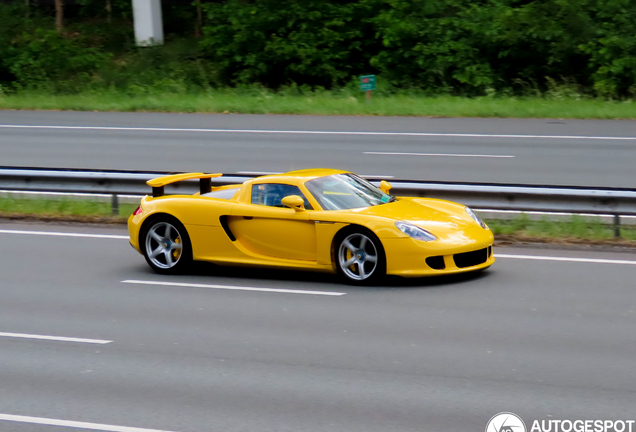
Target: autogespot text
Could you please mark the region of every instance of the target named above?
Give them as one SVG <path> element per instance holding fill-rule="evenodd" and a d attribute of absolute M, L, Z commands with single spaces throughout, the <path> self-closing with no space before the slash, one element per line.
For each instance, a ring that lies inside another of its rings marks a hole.
<path fill-rule="evenodd" d="M 633 432 L 636 420 L 547 420 L 535 420 L 532 424 L 530 432 Z"/>

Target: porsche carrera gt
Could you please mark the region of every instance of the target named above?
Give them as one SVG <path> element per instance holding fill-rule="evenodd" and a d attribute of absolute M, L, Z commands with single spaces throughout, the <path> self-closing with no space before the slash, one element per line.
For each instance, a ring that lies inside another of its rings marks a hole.
<path fill-rule="evenodd" d="M 310 169 L 254 178 L 239 184 L 212 187 L 211 179 L 222 174 L 187 173 L 166 176 L 147 181 L 153 189 L 153 195 L 144 197 L 140 205 L 128 220 L 130 243 L 156 272 L 164 274 L 182 273 L 194 261 L 205 261 L 220 265 L 253 266 L 310 270 L 337 273 L 350 283 L 364 284 L 376 281 L 386 275 L 413 277 L 459 273 L 486 269 L 494 263 L 492 231 L 471 209 L 460 204 L 436 199 L 391 196 L 389 183 L 384 180 L 379 188 L 363 178 L 350 172 L 330 169 Z M 193 195 L 165 195 L 164 186 L 192 178 L 200 180 L 200 192 Z"/>

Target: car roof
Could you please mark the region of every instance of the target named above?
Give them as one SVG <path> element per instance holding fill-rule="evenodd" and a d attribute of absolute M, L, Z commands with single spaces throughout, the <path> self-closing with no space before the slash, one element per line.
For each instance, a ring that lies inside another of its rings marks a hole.
<path fill-rule="evenodd" d="M 276 174 L 259 177 L 257 179 L 259 184 L 261 180 L 265 181 L 288 180 L 295 180 L 303 182 L 315 178 L 327 176 L 336 174 L 349 173 L 349 171 L 323 168 L 316 168 L 312 169 L 296 170 L 281 174 Z"/>
<path fill-rule="evenodd" d="M 299 185 L 316 178 L 338 174 L 349 173 L 349 171 L 321 168 L 317 168 L 315 169 L 308 169 L 292 171 L 281 174 L 275 174 L 257 177 L 244 182 L 237 198 L 238 202 L 249 202 L 251 191 L 253 185 L 257 185 L 271 183 L 279 183 L 295 185 Z"/>

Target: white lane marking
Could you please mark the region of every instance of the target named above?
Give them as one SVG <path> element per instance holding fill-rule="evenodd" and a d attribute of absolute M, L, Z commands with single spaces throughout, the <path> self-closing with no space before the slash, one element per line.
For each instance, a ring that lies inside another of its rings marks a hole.
<path fill-rule="evenodd" d="M 541 256 L 525 255 L 503 254 L 495 253 L 495 258 L 501 258 L 520 259 L 531 260 L 554 261 L 575 262 L 592 263 L 613 264 L 632 265 L 636 265 L 636 261 L 624 260 L 599 259 L 589 258 L 561 257 Z"/>
<path fill-rule="evenodd" d="M 82 338 L 66 337 L 56 336 L 42 335 L 28 334 L 14 333 L 0 332 L 0 337 L 5 337 L 20 338 L 31 339 L 50 340 L 54 341 L 75 342 L 83 343 L 100 344 L 107 344 L 113 342 L 109 340 L 88 339 Z"/>
<path fill-rule="evenodd" d="M 178 128 L 143 127 L 83 126 L 32 125 L 0 125 L 0 128 L 33 129 L 55 129 L 78 130 L 103 130 L 126 131 L 147 131 L 170 132 L 192 132 L 215 133 L 242 133 L 265 134 L 321 134 L 328 135 L 401 136 L 444 137 L 471 138 L 542 139 L 558 139 L 575 140 L 579 139 L 588 140 L 636 140 L 636 137 L 600 136 L 536 135 L 494 134 L 460 133 L 435 133 L 413 132 L 381 132 L 359 131 L 324 131 L 296 130 L 224 129 Z"/>
<path fill-rule="evenodd" d="M 168 285 L 222 289 L 228 289 L 252 291 L 276 292 L 321 295 L 343 295 L 347 293 L 313 291 L 276 289 L 268 288 L 242 287 L 215 285 L 187 284 L 180 284 L 165 282 L 139 281 L 121 281 L 127 283 L 133 283 L 163 285 Z M 537 260 L 583 262 L 615 264 L 631 264 L 636 265 L 636 261 L 577 258 L 521 255 L 496 254 L 496 257 L 522 259 Z M 129 236 L 123 235 L 90 234 L 80 233 L 51 232 L 41 231 L 32 231 L 10 230 L 0 229 L 0 234 L 17 234 L 74 237 L 96 238 L 117 239 L 129 240 Z"/>
<path fill-rule="evenodd" d="M 336 296 L 341 296 L 347 293 L 335 292 L 300 290 L 278 289 L 270 288 L 250 287 L 218 285 L 183 283 L 166 282 L 156 281 L 132 280 L 125 280 L 121 283 L 123 283 L 153 285 L 167 286 L 188 287 L 214 289 L 250 291 L 271 292 L 282 293 L 305 294 L 313 295 Z"/>
<path fill-rule="evenodd" d="M 118 239 L 129 239 L 129 236 L 123 235 L 92 234 L 80 233 L 57 232 L 37 231 L 12 230 L 0 229 L 0 234 L 13 234 L 34 235 L 53 236 L 72 237 L 95 238 Z"/>
<path fill-rule="evenodd" d="M 171 432 L 164 430 L 152 429 L 132 427 L 111 425 L 85 422 L 35 417 L 18 415 L 2 414 L 0 412 L 0 420 L 15 422 L 56 426 L 61 426 L 71 428 L 84 429 L 114 432 Z"/>
<path fill-rule="evenodd" d="M 514 155 L 503 155 L 471 154 L 448 154 L 426 153 L 420 153 L 398 152 L 363 152 L 363 154 L 372 155 L 386 155 L 409 156 L 428 156 L 451 157 L 463 157 L 486 158 L 514 158 Z"/>

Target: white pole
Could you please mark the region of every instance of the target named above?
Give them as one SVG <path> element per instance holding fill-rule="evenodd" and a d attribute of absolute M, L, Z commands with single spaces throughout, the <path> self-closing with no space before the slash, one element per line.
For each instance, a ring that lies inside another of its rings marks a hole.
<path fill-rule="evenodd" d="M 133 0 L 133 8 L 135 35 L 137 46 L 161 45 L 164 41 L 162 22 L 161 4 L 161 0 Z"/>

